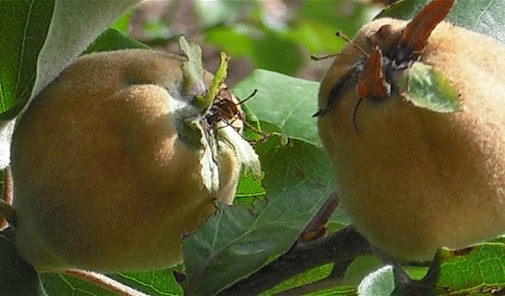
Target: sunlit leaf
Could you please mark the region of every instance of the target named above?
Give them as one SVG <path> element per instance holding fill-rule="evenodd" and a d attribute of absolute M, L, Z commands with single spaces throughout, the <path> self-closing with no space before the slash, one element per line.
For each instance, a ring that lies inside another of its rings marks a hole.
<path fill-rule="evenodd" d="M 484 243 L 471 248 L 462 250 L 454 251 L 447 249 L 441 249 L 437 255 L 439 262 L 440 270 L 436 286 L 439 293 L 453 293 L 461 295 L 480 294 L 490 293 L 493 291 L 503 291 L 505 288 L 505 244 L 501 243 Z"/>
<path fill-rule="evenodd" d="M 441 73 L 432 67 L 419 62 L 414 62 L 409 68 L 394 78 L 399 85 L 403 96 L 415 105 L 433 111 L 441 113 L 446 113 L 459 111 L 462 106 L 458 93 L 449 80 Z"/>
<path fill-rule="evenodd" d="M 319 146 L 321 145 L 317 129 L 317 119 L 312 117 L 317 108 L 317 94 L 320 83 L 291 77 L 277 73 L 263 70 L 255 70 L 245 79 L 234 88 L 235 94 L 240 97 L 245 97 L 254 89 L 258 90 L 257 94 L 251 99 L 245 103 L 252 111 L 260 121 L 272 124 L 275 128 L 273 131 L 281 133 L 285 139 L 290 138 L 303 140 L 309 143 Z"/>

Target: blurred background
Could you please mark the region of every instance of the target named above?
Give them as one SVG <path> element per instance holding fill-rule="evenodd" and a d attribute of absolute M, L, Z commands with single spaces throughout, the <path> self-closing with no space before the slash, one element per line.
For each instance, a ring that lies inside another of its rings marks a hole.
<path fill-rule="evenodd" d="M 321 56 L 338 52 L 344 44 L 343 40 L 334 36 L 337 31 L 341 31 L 351 38 L 363 24 L 369 21 L 387 4 L 395 1 L 349 0 L 145 0 L 116 21 L 114 28 L 154 48 L 178 53 L 177 38 L 183 33 L 188 39 L 199 43 L 203 51 L 205 66 L 209 71 L 214 71 L 219 63 L 219 51 L 224 51 L 231 57 L 227 85 L 232 86 L 241 80 L 256 68 L 264 69 L 310 80 L 320 80 L 326 69 L 330 66 L 329 62 L 311 60 L 310 55 Z"/>

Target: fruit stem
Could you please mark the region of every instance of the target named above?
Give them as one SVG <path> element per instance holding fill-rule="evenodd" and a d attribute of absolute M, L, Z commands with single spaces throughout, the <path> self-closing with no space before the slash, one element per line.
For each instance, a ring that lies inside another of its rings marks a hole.
<path fill-rule="evenodd" d="M 64 273 L 85 281 L 93 283 L 98 286 L 102 288 L 115 293 L 119 296 L 148 296 L 148 295 L 131 288 L 102 274 L 97 273 L 89 271 L 82 270 L 76 269 L 67 269 Z"/>

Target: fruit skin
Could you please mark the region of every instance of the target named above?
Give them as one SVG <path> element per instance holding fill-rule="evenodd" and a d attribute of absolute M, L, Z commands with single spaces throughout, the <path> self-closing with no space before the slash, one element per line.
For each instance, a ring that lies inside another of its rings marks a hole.
<path fill-rule="evenodd" d="M 211 195 L 203 186 L 200 174 L 199 152 L 179 139 L 174 125 L 173 110 L 181 102 L 183 78 L 181 57 L 147 50 L 125 50 L 83 56 L 70 66 L 46 89 L 32 103 L 17 125 L 13 136 L 11 163 L 15 189 L 14 207 L 17 211 L 16 245 L 21 255 L 39 270 L 56 271 L 68 268 L 78 268 L 104 272 L 152 270 L 173 265 L 181 261 L 181 240 L 184 234 L 194 231 L 214 210 L 214 198 L 230 205 L 234 197 L 239 170 L 235 155 L 231 148 L 221 142 L 218 160 L 220 167 L 220 189 Z"/>
<path fill-rule="evenodd" d="M 443 22 L 432 33 L 421 59 L 425 63 L 431 65 L 450 79 L 461 95 L 463 110 L 453 113 L 443 114 L 416 107 L 396 94 L 383 100 L 364 99 L 357 110 L 356 121 L 359 133 L 353 124 L 353 112 L 358 99 L 354 83 L 348 84 L 334 107 L 328 114 L 319 117 L 318 126 L 323 144 L 333 163 L 338 195 L 342 205 L 349 214 L 354 225 L 371 243 L 394 257 L 415 260 L 431 259 L 440 247 L 461 248 L 505 233 L 505 110 L 505 46 L 486 36 Z M 338 56 L 322 81 L 319 96 L 319 108 L 326 108 L 329 91 L 335 83 L 360 57 L 356 49 L 348 44 L 343 52 L 348 54 Z M 386 18 L 364 25 L 354 41 L 367 50 L 371 50 L 364 38 L 387 23 L 397 32 L 407 24 L 403 21 Z"/>

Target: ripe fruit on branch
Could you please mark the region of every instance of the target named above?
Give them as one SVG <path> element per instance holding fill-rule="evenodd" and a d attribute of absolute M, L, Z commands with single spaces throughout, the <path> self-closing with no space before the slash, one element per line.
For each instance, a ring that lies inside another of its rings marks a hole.
<path fill-rule="evenodd" d="M 106 272 L 151 270 L 177 264 L 181 259 L 181 243 L 183 236 L 195 230 L 214 210 L 214 198 L 229 205 L 233 201 L 241 163 L 253 167 L 253 173 L 259 173 L 258 158 L 237 131 L 241 126 L 241 120 L 235 120 L 231 125 L 226 118 L 214 118 L 214 126 L 206 126 L 212 102 L 234 98 L 222 85 L 225 75 L 215 78 L 201 67 L 201 53 L 196 46 L 181 40 L 181 46 L 187 57 L 173 55 L 147 50 L 129 50 L 90 54 L 80 58 L 68 68 L 34 100 L 18 123 L 13 136 L 11 164 L 15 189 L 14 206 L 17 212 L 16 245 L 21 255 L 38 269 L 54 271 L 70 268 L 78 268 Z M 247 160 L 238 151 L 249 153 Z M 208 94 L 211 88 L 215 90 L 211 98 Z"/>
<path fill-rule="evenodd" d="M 379 19 L 364 26 L 353 40 L 336 59 L 321 83 L 319 98 L 319 132 L 325 148 L 333 162 L 338 194 L 354 225 L 373 244 L 392 256 L 417 260 L 430 259 L 440 247 L 460 248 L 495 237 L 505 232 L 505 98 L 505 60 L 505 46 L 488 37 L 445 22 L 437 23 L 423 22 L 422 16 L 432 18 L 433 9 L 454 1 L 435 0 L 409 23 L 389 18 Z M 429 71 L 417 78 L 415 72 L 425 66 Z M 357 47 L 365 49 L 368 53 L 364 57 Z M 415 87 L 425 93 L 417 97 Z M 410 24 L 411 36 L 404 39 Z M 415 86 L 420 81 L 426 83 L 423 87 Z M 411 27 L 416 20 L 418 28 Z M 423 28 L 432 34 L 423 34 Z M 414 47 L 405 47 L 406 42 Z M 415 38 L 426 38 L 425 42 Z"/>

